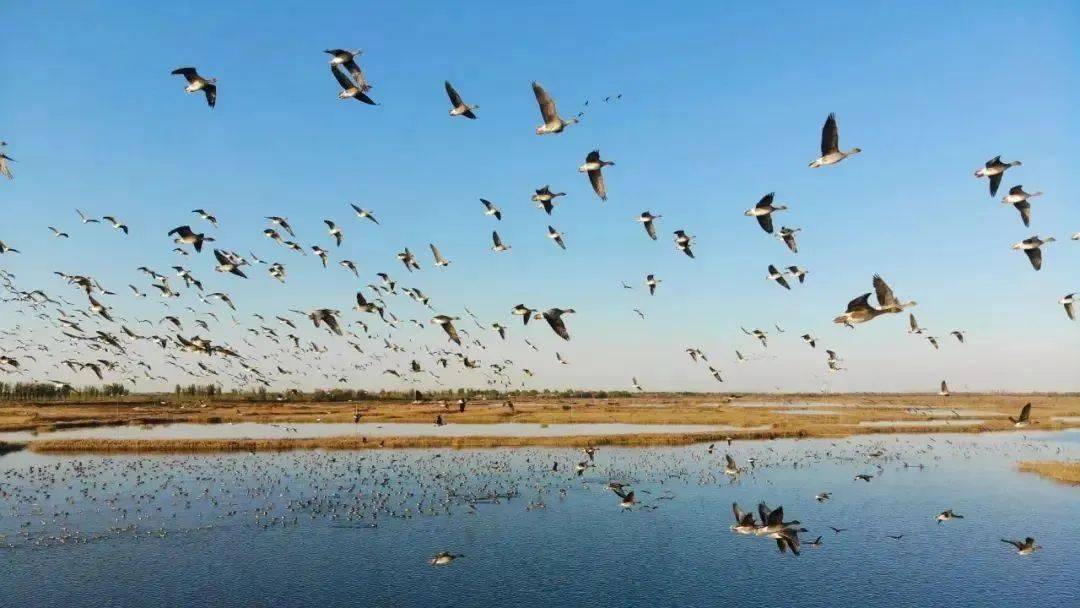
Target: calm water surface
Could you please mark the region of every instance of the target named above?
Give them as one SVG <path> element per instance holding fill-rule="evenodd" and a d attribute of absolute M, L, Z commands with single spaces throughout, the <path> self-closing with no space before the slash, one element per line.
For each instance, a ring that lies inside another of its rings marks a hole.
<path fill-rule="evenodd" d="M 1077 606 L 1080 563 L 1080 490 L 1014 470 L 1021 458 L 1080 458 L 1080 433 L 1011 433 L 975 436 L 937 434 L 818 440 L 738 441 L 709 454 L 704 446 L 646 449 L 601 448 L 593 465 L 578 478 L 572 468 L 587 456 L 570 449 L 296 452 L 252 455 L 46 456 L 23 451 L 0 457 L 0 604 L 4 606 L 691 606 L 945 606 Z M 803 547 L 802 556 L 781 555 L 772 541 L 730 533 L 732 500 L 749 509 L 760 500 L 784 506 L 786 519 L 798 519 L 810 530 L 803 538 L 823 537 L 821 548 Z M 612 479 L 631 484 L 642 504 L 625 512 L 605 484 Z M 1035 536 L 1044 549 L 1032 556 L 1021 557 L 999 539 Z M 747 470 L 735 484 L 722 474 L 725 450 Z M 431 567 L 425 561 L 442 549 L 466 555 L 447 567 Z M 939 525 L 933 516 L 949 507 L 966 518 Z M 813 496 L 827 489 L 834 498 L 821 504 Z M 859 473 L 875 475 L 870 483 L 852 480 Z M 848 529 L 837 535 L 828 526 Z"/>

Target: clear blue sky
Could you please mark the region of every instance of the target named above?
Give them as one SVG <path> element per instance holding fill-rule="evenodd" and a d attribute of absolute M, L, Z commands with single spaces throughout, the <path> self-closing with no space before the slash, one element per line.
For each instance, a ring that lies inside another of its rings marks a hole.
<path fill-rule="evenodd" d="M 253 312 L 352 306 L 354 290 L 382 270 L 430 295 L 438 312 L 464 316 L 462 306 L 511 328 L 508 344 L 462 321 L 490 347 L 470 352 L 487 364 L 509 357 L 538 374 L 526 386 L 625 388 L 634 375 L 650 390 L 931 390 L 944 378 L 956 389 L 1080 390 L 1080 323 L 1068 321 L 1056 300 L 1080 288 L 1080 217 L 1076 171 L 1080 6 L 1074 3 L 839 2 L 825 7 L 792 2 L 725 7 L 712 1 L 672 6 L 649 3 L 515 5 L 506 2 L 341 4 L 208 2 L 143 5 L 105 3 L 8 3 L 0 11 L 7 28 L 0 46 L 0 139 L 7 141 L 16 180 L 0 182 L 0 239 L 24 253 L 0 258 L 24 290 L 39 287 L 83 301 L 50 272 L 89 273 L 122 295 L 107 300 L 126 316 L 159 319 L 165 308 L 128 299 L 125 285 L 150 286 L 134 268 L 186 265 L 213 291 L 231 292 L 246 323 Z M 188 211 L 209 208 L 221 221 L 216 244 L 287 264 L 289 283 L 281 287 L 257 267 L 248 282 L 215 273 L 210 252 L 179 260 L 164 232 L 180 224 L 210 229 Z M 920 301 L 914 313 L 935 336 L 966 329 L 967 345 L 943 338 L 940 352 L 906 332 L 906 318 L 886 316 L 853 332 L 830 323 L 850 298 L 869 290 L 873 273 L 882 273 L 901 297 Z M 358 48 L 378 108 L 339 100 L 323 48 Z M 741 214 L 769 190 L 792 209 L 776 223 L 803 228 L 796 256 Z M 557 136 L 536 137 L 539 114 L 528 84 L 543 82 L 567 116 L 591 99 L 584 122 Z M 270 214 L 289 216 L 303 245 L 331 249 L 331 267 L 283 250 L 260 235 Z M 524 330 L 508 310 L 520 301 L 535 307 L 574 307 L 568 344 L 539 323 Z M 837 166 L 810 171 L 827 113 L 838 113 L 842 146 L 865 150 Z M 211 110 L 169 71 L 188 64 L 220 80 L 218 106 Z M 601 205 L 576 167 L 596 147 L 617 166 L 607 169 L 609 201 Z M 1008 173 L 996 200 L 971 173 L 996 154 L 1025 163 Z M 1036 201 L 1030 230 L 999 198 L 1015 183 L 1047 194 Z M 1010 244 L 1035 233 L 1056 237 L 1038 274 Z M 763 278 L 768 263 L 808 267 L 808 282 L 788 293 Z M 478 110 L 477 121 L 450 118 L 442 81 L 449 79 Z M 394 358 L 349 376 L 357 387 L 404 387 L 379 371 L 412 357 Z M 410 348 L 447 346 L 440 331 L 402 327 L 394 339 Z M 129 237 L 77 222 L 76 206 L 95 216 L 119 215 L 133 230 Z M 568 194 L 550 219 L 528 201 L 534 188 L 547 184 Z M 721 386 L 682 352 L 688 345 L 703 348 L 726 378 Z M 681 227 L 697 238 L 695 261 L 675 251 L 670 232 Z M 663 215 L 656 243 L 632 219 L 645 209 Z M 392 255 L 406 245 L 420 257 L 424 270 L 410 277 Z M 390 306 L 401 317 L 428 320 L 431 312 L 400 296 Z M 775 335 L 765 351 L 738 328 L 766 327 Z M 321 222 L 334 218 L 345 229 L 345 245 L 336 249 Z M 840 352 L 848 371 L 828 374 L 822 347 Z M 498 202 L 506 215 L 500 224 L 482 214 L 479 196 Z M 36 326 L 6 304 L 0 326 Z M 381 227 L 354 218 L 350 201 L 377 212 Z M 480 374 L 447 372 L 447 385 L 481 384 Z M 454 262 L 448 270 L 431 267 L 429 241 Z M 514 249 L 498 256 L 488 249 L 495 227 Z M 566 233 L 567 252 L 545 238 L 548 222 Z M 362 282 L 334 264 L 345 256 L 359 263 Z M 651 299 L 641 283 L 649 272 L 665 281 Z M 172 310 L 205 307 L 188 293 Z M 821 341 L 815 352 L 797 338 L 809 330 Z M 48 224 L 70 232 L 68 242 L 51 238 Z M 304 326 L 304 334 L 332 346 L 329 337 Z M 758 359 L 737 366 L 734 349 Z M 525 335 L 544 350 L 535 354 L 520 342 Z M 241 334 L 229 328 L 221 336 L 236 345 Z M 43 365 L 32 376 L 60 376 Z M 557 366 L 555 349 L 572 363 Z M 618 104 L 600 101 L 621 92 Z"/>

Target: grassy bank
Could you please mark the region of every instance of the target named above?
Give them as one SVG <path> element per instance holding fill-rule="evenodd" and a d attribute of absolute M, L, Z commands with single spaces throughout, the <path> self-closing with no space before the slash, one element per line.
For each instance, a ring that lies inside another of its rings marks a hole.
<path fill-rule="evenodd" d="M 1080 462 L 1060 461 L 1024 461 L 1019 464 L 1019 469 L 1022 471 L 1035 473 L 1041 476 L 1063 483 L 1073 485 L 1080 485 Z"/>

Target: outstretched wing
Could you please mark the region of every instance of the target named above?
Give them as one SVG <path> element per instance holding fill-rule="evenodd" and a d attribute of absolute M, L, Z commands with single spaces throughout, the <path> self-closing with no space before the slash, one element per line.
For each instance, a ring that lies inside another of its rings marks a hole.
<path fill-rule="evenodd" d="M 1034 269 L 1037 271 L 1041 269 L 1042 261 L 1042 254 L 1040 248 L 1032 248 L 1024 250 L 1025 253 L 1029 259 Z"/>
<path fill-rule="evenodd" d="M 896 304 L 898 303 L 892 290 L 879 275 L 874 274 L 873 285 L 875 289 L 877 299 L 880 306 L 885 307 Z"/>
<path fill-rule="evenodd" d="M 554 101 L 542 86 L 538 82 L 533 82 L 532 87 L 544 121 L 546 123 L 555 121 L 558 117 L 556 106 Z"/>
<path fill-rule="evenodd" d="M 838 138 L 838 129 L 834 112 L 830 113 L 822 129 L 821 150 L 822 156 L 839 151 Z"/>
<path fill-rule="evenodd" d="M 459 94 L 454 88 L 449 81 L 445 81 L 445 88 L 451 103 L 455 107 L 463 105 L 463 101 Z"/>
<path fill-rule="evenodd" d="M 606 188 L 603 175 L 600 169 L 587 171 L 588 176 L 594 191 L 600 198 L 603 202 L 607 200 L 606 192 Z"/>
<path fill-rule="evenodd" d="M 331 65 L 330 69 L 335 78 L 343 90 L 347 90 L 357 88 L 351 80 L 335 65 Z"/>

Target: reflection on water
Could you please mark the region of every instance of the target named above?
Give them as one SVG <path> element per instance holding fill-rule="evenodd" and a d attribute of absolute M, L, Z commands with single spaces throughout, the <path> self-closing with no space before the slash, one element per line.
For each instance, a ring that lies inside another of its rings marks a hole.
<path fill-rule="evenodd" d="M 1075 605 L 1080 519 L 1074 516 L 1079 490 L 1015 470 L 1017 460 L 1080 458 L 1079 434 L 1030 432 L 980 435 L 896 435 L 814 440 L 735 441 L 709 452 L 704 445 L 640 449 L 601 448 L 580 478 L 573 465 L 588 458 L 578 450 L 550 448 L 174 455 L 74 456 L 17 452 L 0 457 L 0 605 L 11 606 L 476 606 L 759 606 L 859 607 L 936 605 L 1014 607 Z M 805 541 L 822 536 L 820 548 L 804 545 L 802 556 L 780 555 L 771 540 L 730 533 L 732 501 L 751 510 L 762 499 L 808 528 Z M 1032 535 L 1045 549 L 1024 558 L 998 539 Z M 640 504 L 626 511 L 606 485 L 612 479 L 631 485 Z M 466 555 L 448 567 L 432 568 L 425 560 L 443 549 Z M 723 472 L 725 451 L 745 470 L 733 483 Z M 938 525 L 934 515 L 949 507 L 967 518 Z M 833 496 L 825 503 L 813 498 L 825 490 Z M 869 483 L 852 479 L 857 474 L 873 475 Z"/>
<path fill-rule="evenodd" d="M 178 423 L 152 426 L 116 426 L 73 429 L 37 434 L 29 432 L 0 433 L 0 441 L 26 441 L 36 439 L 66 439 L 89 438 L 124 439 L 267 439 L 353 436 L 376 437 L 401 436 L 463 437 L 476 436 L 548 437 L 561 436 L 671 433 L 694 433 L 768 429 L 769 427 L 743 427 L 719 425 L 599 423 L 563 424 L 500 423 L 490 424 L 447 424 L 443 426 L 418 423 L 285 423 L 279 424 L 251 423 L 198 424 Z"/>

